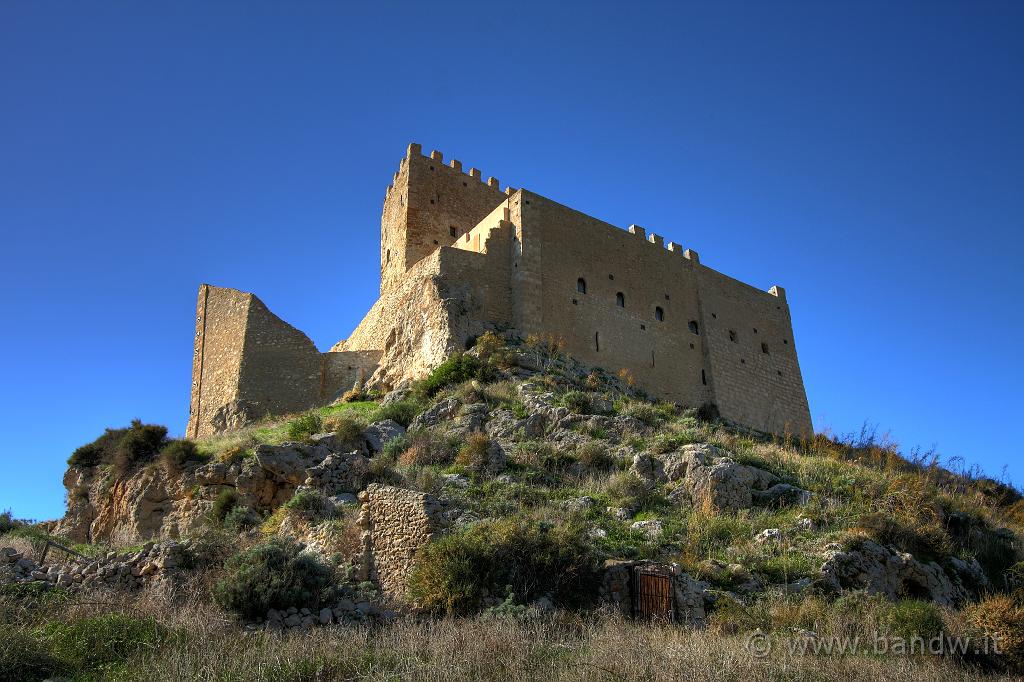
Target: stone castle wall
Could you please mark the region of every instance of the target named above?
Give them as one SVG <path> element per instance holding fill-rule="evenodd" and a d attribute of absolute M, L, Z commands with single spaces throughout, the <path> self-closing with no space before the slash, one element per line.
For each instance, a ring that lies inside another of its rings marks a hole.
<path fill-rule="evenodd" d="M 521 335 L 548 334 L 564 339 L 571 355 L 612 372 L 628 368 L 642 388 L 657 397 L 693 406 L 713 401 L 727 419 L 762 431 L 810 435 L 812 426 L 798 361 L 785 292 L 779 286 L 763 292 L 701 265 L 698 254 L 634 225 L 626 231 L 526 190 L 501 192 L 494 177 L 484 183 L 478 170 L 463 173 L 459 161 L 444 165 L 440 151 L 424 157 L 413 143 L 386 193 L 381 224 L 381 296 L 350 336 L 325 355 L 318 352 L 306 336 L 275 317 L 253 295 L 205 286 L 200 291 L 190 435 L 201 435 L 223 404 L 235 400 L 250 401 L 273 413 L 292 412 L 326 401 L 362 373 L 371 376 L 371 385 L 384 389 L 423 375 L 473 337 L 489 329 Z"/>
<path fill-rule="evenodd" d="M 725 417 L 761 431 L 809 434 L 811 422 L 799 368 L 786 298 L 780 288 L 762 292 L 702 265 L 696 253 L 670 241 L 667 249 L 662 237 L 633 225 L 628 232 L 523 189 L 510 198 L 511 205 L 519 205 L 523 244 L 520 270 L 542 273 L 539 283 L 520 286 L 539 288 L 540 313 L 530 313 L 533 328 L 564 338 L 569 352 L 583 361 L 614 371 L 627 368 L 652 395 L 692 406 L 714 401 Z"/>

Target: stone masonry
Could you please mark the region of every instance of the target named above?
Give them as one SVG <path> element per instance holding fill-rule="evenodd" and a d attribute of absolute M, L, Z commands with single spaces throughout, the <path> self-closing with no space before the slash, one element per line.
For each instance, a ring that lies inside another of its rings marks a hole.
<path fill-rule="evenodd" d="M 646 392 L 690 407 L 712 402 L 728 420 L 757 430 L 779 434 L 810 435 L 812 428 L 785 291 L 777 285 L 764 292 L 704 266 L 696 252 L 633 224 L 625 231 L 527 190 L 499 189 L 499 182 L 453 160 L 446 164 L 440 151 L 425 155 L 412 143 L 386 191 L 381 221 L 381 295 L 354 332 L 322 354 L 305 335 L 278 319 L 252 294 L 206 285 L 199 287 L 189 436 L 197 437 L 229 429 L 263 415 L 292 412 L 327 403 L 364 373 L 371 388 L 387 389 L 420 376 L 487 329 L 522 337 L 537 334 L 563 339 L 566 351 L 586 363 L 614 372 L 627 368 Z"/>
<path fill-rule="evenodd" d="M 384 595 L 400 600 L 405 596 L 407 581 L 418 551 L 446 528 L 443 504 L 432 495 L 411 490 L 378 484 L 372 484 L 358 496 L 362 505 L 359 522 L 363 530 L 364 560 L 364 579 L 372 579 L 378 582 Z"/>

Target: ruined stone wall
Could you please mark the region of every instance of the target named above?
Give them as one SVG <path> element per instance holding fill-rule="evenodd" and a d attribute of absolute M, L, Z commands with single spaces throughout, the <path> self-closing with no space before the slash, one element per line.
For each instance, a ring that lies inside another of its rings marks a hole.
<path fill-rule="evenodd" d="M 429 157 L 422 155 L 420 144 L 411 144 L 386 194 L 382 219 L 382 281 L 381 290 L 382 294 L 396 284 L 403 274 L 440 246 L 449 244 L 475 226 L 507 197 L 500 189 L 498 180 L 492 177 L 484 183 L 480 170 L 473 168 L 463 174 L 461 162 L 453 159 L 445 166 L 441 152 L 432 151 Z"/>
<path fill-rule="evenodd" d="M 218 409 L 236 398 L 249 306 L 253 295 L 235 290 L 202 284 L 198 292 L 189 422 L 185 434 L 194 438 L 209 432 L 200 425 L 208 425 Z"/>
<path fill-rule="evenodd" d="M 408 578 L 419 550 L 444 529 L 442 504 L 432 495 L 411 490 L 377 484 L 372 484 L 359 496 L 362 503 L 361 521 L 369 535 L 369 550 L 371 562 L 370 577 L 377 580 L 384 594 L 392 598 L 402 600 L 406 595 Z"/>
<path fill-rule="evenodd" d="M 321 354 L 305 334 L 281 320 L 252 294 L 203 284 L 199 291 L 193 371 L 193 387 L 187 436 L 194 438 L 209 435 L 267 414 L 283 414 L 302 411 L 329 401 L 337 393 L 352 387 L 361 370 L 368 377 L 376 370 L 380 352 L 373 349 L 363 349 L 357 352 L 332 352 Z M 234 414 L 238 419 L 234 422 L 226 413 Z"/>
<path fill-rule="evenodd" d="M 323 369 L 321 377 L 320 398 L 322 402 L 331 402 L 346 391 L 352 388 L 357 380 L 362 377 L 364 381 L 370 378 L 378 367 L 382 351 L 378 350 L 366 350 L 362 351 L 330 351 L 322 355 L 323 361 Z"/>
<path fill-rule="evenodd" d="M 270 413 L 275 414 L 302 411 L 316 404 L 320 397 L 321 355 L 311 340 L 302 332 L 277 317 L 257 298 L 253 295 L 249 309 L 242 362 L 239 377 L 238 399 L 257 402 Z"/>

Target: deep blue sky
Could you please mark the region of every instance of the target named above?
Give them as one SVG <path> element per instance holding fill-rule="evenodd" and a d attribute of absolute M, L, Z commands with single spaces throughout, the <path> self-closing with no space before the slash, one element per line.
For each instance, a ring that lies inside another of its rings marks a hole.
<path fill-rule="evenodd" d="M 637 223 L 700 252 L 703 263 L 762 288 L 786 286 L 815 427 L 846 433 L 868 419 L 909 448 L 921 444 L 1024 483 L 1016 428 L 1021 422 L 1021 232 L 1024 210 L 1024 3 L 814 3 L 602 4 L 450 3 L 58 2 L 0 2 L 0 227 L 3 245 L 0 422 L 0 506 L 20 516 L 46 518 L 62 514 L 64 461 L 74 447 L 135 416 L 183 432 L 187 417 L 195 291 L 202 281 L 256 292 L 274 311 L 326 349 L 356 325 L 377 294 L 379 217 L 385 188 L 410 140 L 517 187 L 525 187 L 620 226 Z"/>

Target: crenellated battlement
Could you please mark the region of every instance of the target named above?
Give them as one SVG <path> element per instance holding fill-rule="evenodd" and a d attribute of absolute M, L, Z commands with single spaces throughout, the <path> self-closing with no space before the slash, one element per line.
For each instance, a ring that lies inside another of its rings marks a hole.
<path fill-rule="evenodd" d="M 690 261 L 695 265 L 699 263 L 699 257 L 696 251 L 689 249 L 685 249 L 679 244 L 670 240 L 666 245 L 663 237 L 655 233 L 647 234 L 645 228 L 634 224 L 630 224 L 626 231 L 630 234 L 650 244 L 654 247 L 679 255 Z"/>
<path fill-rule="evenodd" d="M 427 160 L 437 162 L 431 169 L 444 169 L 468 178 L 488 187 L 508 195 L 516 190 L 508 186 L 502 191 L 498 178 L 491 176 L 485 181 L 481 170 L 474 167 L 469 168 L 468 172 L 463 172 L 463 163 L 457 159 L 451 159 L 446 166 L 444 162 L 444 154 L 438 150 L 433 150 L 427 155 L 422 154 L 422 146 L 418 143 L 410 143 L 407 148 L 406 154 L 401 163 L 407 163 L 413 160 Z M 395 182 L 399 173 L 395 172 Z"/>

